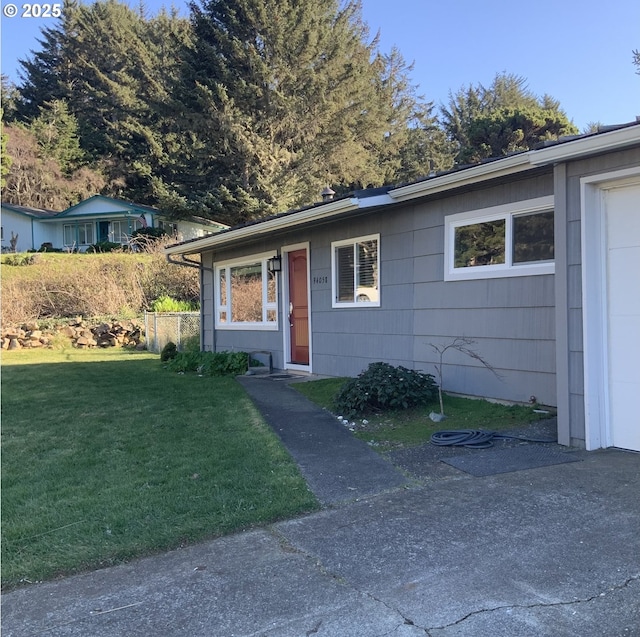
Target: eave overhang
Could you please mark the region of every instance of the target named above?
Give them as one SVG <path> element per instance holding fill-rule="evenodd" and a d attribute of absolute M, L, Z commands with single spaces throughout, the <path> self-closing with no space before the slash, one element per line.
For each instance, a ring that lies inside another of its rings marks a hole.
<path fill-rule="evenodd" d="M 362 200 L 354 197 L 350 197 L 289 214 L 282 215 L 264 221 L 233 229 L 198 239 L 165 248 L 165 254 L 170 255 L 185 254 L 194 254 L 236 243 L 246 239 L 254 239 L 263 235 L 295 227 L 304 224 L 330 218 L 348 212 L 358 210 L 362 202 L 367 202 L 367 208 L 373 203 L 366 199 Z M 385 195 L 368 199 L 378 199 L 378 205 L 383 205 L 392 201 Z"/>
<path fill-rule="evenodd" d="M 438 193 L 488 180 L 510 175 L 531 169 L 528 153 L 523 153 L 508 157 L 434 177 L 394 189 L 389 191 L 389 195 L 396 203 Z"/>
<path fill-rule="evenodd" d="M 540 166 L 578 159 L 595 154 L 620 150 L 640 143 L 640 125 L 631 125 L 626 127 L 581 138 L 529 152 L 531 166 Z"/>

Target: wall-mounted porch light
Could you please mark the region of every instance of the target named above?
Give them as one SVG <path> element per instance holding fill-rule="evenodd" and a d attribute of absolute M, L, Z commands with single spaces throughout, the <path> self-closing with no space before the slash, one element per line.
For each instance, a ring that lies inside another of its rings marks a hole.
<path fill-rule="evenodd" d="M 281 260 L 281 256 L 275 254 L 275 256 L 267 260 L 268 271 L 274 273 L 281 272 L 282 264 Z"/>

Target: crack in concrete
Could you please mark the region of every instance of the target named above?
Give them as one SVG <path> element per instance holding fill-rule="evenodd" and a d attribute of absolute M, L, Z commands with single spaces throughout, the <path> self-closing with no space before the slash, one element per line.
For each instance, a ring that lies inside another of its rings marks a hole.
<path fill-rule="evenodd" d="M 457 620 L 442 626 L 424 627 L 420 626 L 389 603 L 377 597 L 372 593 L 360 589 L 352 584 L 343 576 L 328 569 L 319 558 L 296 546 L 281 532 L 274 527 L 269 527 L 269 531 L 278 542 L 283 551 L 300 555 L 312 564 L 323 576 L 331 578 L 338 583 L 351 589 L 383 606 L 393 613 L 398 615 L 403 621 L 390 634 L 394 633 L 402 626 L 413 626 L 418 630 L 423 631 L 426 637 L 434 637 L 431 631 L 440 631 L 460 624 L 475 616 L 502 610 L 546 608 L 565 606 L 590 602 L 607 596 L 617 591 L 622 590 L 629 586 L 632 582 L 640 580 L 640 573 L 627 578 L 622 584 L 612 586 L 605 592 L 598 593 L 586 598 L 554 602 L 540 602 L 533 604 L 508 604 L 491 608 L 480 609 L 469 613 Z"/>
<path fill-rule="evenodd" d="M 300 556 L 312 565 L 324 576 L 332 579 L 342 585 L 348 585 L 345 579 L 340 575 L 332 572 L 324 566 L 321 560 L 316 556 L 298 547 L 289 540 L 284 533 L 272 526 L 267 529 L 279 544 L 281 550 L 286 553 L 295 554 Z"/>
<path fill-rule="evenodd" d="M 459 619 L 446 625 L 426 628 L 424 629 L 427 637 L 434 637 L 430 631 L 438 631 L 459 625 L 471 618 L 478 615 L 504 610 L 524 609 L 547 608 L 559 607 L 592 602 L 597 599 L 601 599 L 613 593 L 626 588 L 633 582 L 640 580 L 640 573 L 627 578 L 622 584 L 612 586 L 605 592 L 601 592 L 585 598 L 580 598 L 568 601 L 550 602 L 541 602 L 533 604 L 517 604 L 498 606 L 491 608 L 481 609 L 471 612 Z"/>
<path fill-rule="evenodd" d="M 425 629 L 416 625 L 414 621 L 403 615 L 401 611 L 369 592 L 360 589 L 347 581 L 344 576 L 333 572 L 325 566 L 319 558 L 292 543 L 286 535 L 273 526 L 267 528 L 271 534 L 277 541 L 281 549 L 285 552 L 299 555 L 315 567 L 321 575 L 329 578 L 341 585 L 351 589 L 363 597 L 367 597 L 377 603 L 382 605 L 393 613 L 399 616 L 402 621 L 393 631 L 382 634 L 378 637 L 382 637 L 395 633 L 400 627 L 408 625 L 424 631 Z M 318 631 L 323 621 L 320 621 L 307 635 L 314 634 Z"/>
<path fill-rule="evenodd" d="M 363 595 L 371 599 L 377 603 L 383 606 L 393 613 L 398 615 L 402 620 L 402 624 L 400 624 L 390 633 L 385 633 L 386 636 L 394 633 L 402 626 L 412 626 L 419 630 L 424 631 L 428 635 L 425 628 L 419 626 L 412 620 L 403 614 L 399 609 L 392 606 L 388 603 L 369 592 L 360 590 L 356 587 L 352 586 L 353 590 L 357 591 L 361 595 Z"/>

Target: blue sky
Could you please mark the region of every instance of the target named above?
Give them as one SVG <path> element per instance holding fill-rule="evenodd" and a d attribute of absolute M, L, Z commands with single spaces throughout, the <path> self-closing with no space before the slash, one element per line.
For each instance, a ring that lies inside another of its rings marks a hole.
<path fill-rule="evenodd" d="M 640 2 L 636 0 L 534 0 L 527 2 L 505 0 L 362 0 L 364 18 L 373 34 L 380 30 L 382 51 L 397 46 L 407 61 L 414 61 L 413 80 L 422 95 L 437 105 L 446 103 L 449 92 L 477 82 L 489 85 L 497 72 L 512 73 L 526 78 L 529 88 L 537 95 L 548 94 L 559 100 L 566 113 L 582 131 L 591 121 L 612 124 L 633 121 L 640 112 L 640 77 L 632 63 L 632 51 L 640 48 Z M 21 18 L 22 0 L 0 0 L 3 8 L 1 23 L 1 71 L 17 82 L 17 62 L 39 46 L 36 39 L 41 27 L 53 24 L 54 18 Z M 187 16 L 186 4 L 180 0 L 144 0 L 149 12 L 154 14 L 161 5 L 174 6 Z M 11 1 L 16 3 L 19 16 L 7 18 L 4 10 Z M 135 7 L 139 6 L 138 0 L 128 0 Z"/>

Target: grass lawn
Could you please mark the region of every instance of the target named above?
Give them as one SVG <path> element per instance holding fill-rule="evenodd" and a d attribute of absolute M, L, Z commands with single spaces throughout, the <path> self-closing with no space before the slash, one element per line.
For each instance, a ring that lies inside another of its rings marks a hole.
<path fill-rule="evenodd" d="M 100 350 L 35 350 L 3 353 L 2 368 L 2 581 L 5 588 L 84 570 L 101 567 L 313 510 L 319 506 L 292 460 L 234 379 L 172 374 L 162 368 L 157 355 L 113 349 Z"/>
<path fill-rule="evenodd" d="M 360 419 L 355 420 L 354 435 L 370 443 L 381 452 L 402 447 L 414 446 L 427 443 L 434 432 L 444 430 L 471 429 L 481 429 L 495 431 L 506 430 L 550 416 L 536 413 L 533 407 L 517 405 L 507 406 L 487 401 L 444 395 L 444 410 L 448 417 L 444 422 L 436 423 L 428 419 L 431 411 L 439 412 L 438 398 L 434 397 L 433 403 L 425 406 L 402 410 L 388 411 L 366 415 L 367 424 Z M 332 378 L 299 383 L 291 385 L 311 400 L 331 412 L 336 413 L 333 398 L 347 378 Z"/>

